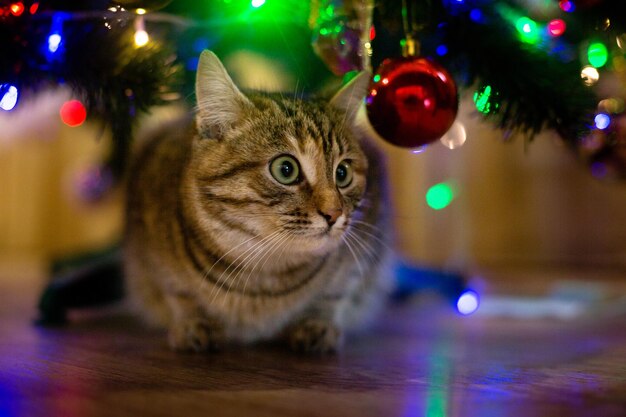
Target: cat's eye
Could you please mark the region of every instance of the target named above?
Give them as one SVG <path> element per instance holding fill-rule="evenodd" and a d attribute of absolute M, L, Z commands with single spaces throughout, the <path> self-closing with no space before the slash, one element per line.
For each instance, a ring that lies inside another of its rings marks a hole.
<path fill-rule="evenodd" d="M 300 169 L 298 161 L 293 157 L 289 155 L 281 155 L 274 159 L 270 164 L 270 173 L 278 182 L 284 185 L 291 185 L 300 181 Z"/>
<path fill-rule="evenodd" d="M 339 188 L 343 188 L 347 187 L 351 184 L 353 177 L 353 170 L 349 160 L 345 160 L 340 162 L 336 169 L 335 177 L 336 179 L 336 183 Z"/>

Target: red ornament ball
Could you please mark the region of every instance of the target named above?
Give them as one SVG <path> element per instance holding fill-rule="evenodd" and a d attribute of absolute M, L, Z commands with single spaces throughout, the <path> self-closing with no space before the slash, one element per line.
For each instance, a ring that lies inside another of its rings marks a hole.
<path fill-rule="evenodd" d="M 80 101 L 76 100 L 70 100 L 63 104 L 60 110 L 60 115 L 63 122 L 64 123 L 69 126 L 72 127 L 80 126 L 86 119 L 86 110 L 84 106 Z"/>
<path fill-rule="evenodd" d="M 394 145 L 410 148 L 422 146 L 437 140 L 451 127 L 456 117 L 458 108 L 458 97 L 456 84 L 450 74 L 440 65 L 433 61 L 423 57 L 411 56 L 385 60 L 378 69 L 370 86 L 370 90 L 366 100 L 367 113 L 371 124 L 381 137 Z"/>

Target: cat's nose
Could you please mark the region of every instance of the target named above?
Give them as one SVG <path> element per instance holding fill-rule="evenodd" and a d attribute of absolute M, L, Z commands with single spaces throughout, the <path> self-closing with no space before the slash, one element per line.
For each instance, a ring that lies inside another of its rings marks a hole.
<path fill-rule="evenodd" d="M 331 227 L 336 223 L 337 219 L 341 216 L 342 212 L 342 210 L 338 208 L 335 208 L 331 209 L 327 209 L 323 211 L 318 209 L 318 213 L 325 219 L 329 226 L 330 227 Z"/>

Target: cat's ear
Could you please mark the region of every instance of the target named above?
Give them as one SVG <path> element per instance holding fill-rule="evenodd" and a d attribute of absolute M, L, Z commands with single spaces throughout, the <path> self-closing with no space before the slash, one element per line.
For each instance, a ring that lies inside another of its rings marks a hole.
<path fill-rule="evenodd" d="M 246 110 L 254 107 L 235 85 L 217 56 L 211 51 L 205 50 L 200 55 L 196 78 L 196 92 L 197 108 L 196 121 L 199 132 L 202 137 L 221 139 L 231 127 L 241 120 Z"/>
<path fill-rule="evenodd" d="M 354 119 L 367 93 L 371 75 L 370 71 L 362 71 L 338 91 L 330 101 L 330 104 L 335 107 L 345 110 L 350 120 Z"/>

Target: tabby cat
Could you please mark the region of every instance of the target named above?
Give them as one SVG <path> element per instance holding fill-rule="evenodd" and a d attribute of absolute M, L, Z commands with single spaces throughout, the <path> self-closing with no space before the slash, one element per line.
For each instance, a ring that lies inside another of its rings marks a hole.
<path fill-rule="evenodd" d="M 281 339 L 299 351 L 326 352 L 338 349 L 346 331 L 359 327 L 377 310 L 389 288 L 388 220 L 383 167 L 377 152 L 356 129 L 357 112 L 365 93 L 368 77 L 364 72 L 328 101 L 317 99 L 304 100 L 258 93 L 244 95 L 235 85 L 214 53 L 205 50 L 200 57 L 196 83 L 197 108 L 194 116 L 187 116 L 163 127 L 145 139 L 134 161 L 129 182 L 125 247 L 125 268 L 130 293 L 147 319 L 168 327 L 170 347 L 179 350 L 208 351 L 225 344 Z"/>

